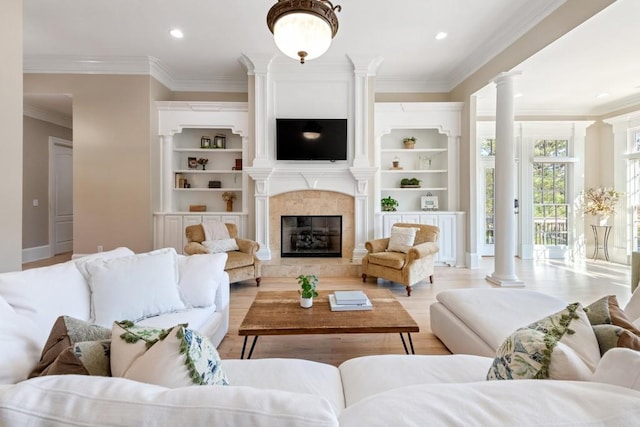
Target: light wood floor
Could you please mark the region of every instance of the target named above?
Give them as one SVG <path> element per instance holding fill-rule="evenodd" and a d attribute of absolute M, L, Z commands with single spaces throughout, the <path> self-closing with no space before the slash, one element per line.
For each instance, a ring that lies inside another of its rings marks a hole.
<path fill-rule="evenodd" d="M 587 304 L 605 295 L 615 294 L 623 307 L 630 298 L 630 267 L 601 261 L 586 261 L 576 264 L 568 264 L 563 261 L 545 260 L 516 260 L 516 273 L 525 283 L 527 289 L 535 290 L 561 298 L 569 302 L 577 301 Z M 492 288 L 484 278 L 494 271 L 493 258 L 481 259 L 479 269 L 465 269 L 446 267 L 436 267 L 435 284 L 422 283 L 415 285 L 411 297 L 406 297 L 405 287 L 384 281 L 362 283 L 362 279 L 355 277 L 320 277 L 319 287 L 324 290 L 337 289 L 370 289 L 374 287 L 390 289 L 420 326 L 420 332 L 412 335 L 417 354 L 448 354 L 449 352 L 430 331 L 429 307 L 435 300 L 436 293 L 446 289 L 463 288 Z M 286 358 L 302 358 L 337 365 L 348 359 L 362 355 L 404 353 L 399 334 L 364 334 L 360 335 L 335 335 L 260 337 L 254 351 L 253 358 L 281 357 Z M 281 290 L 296 290 L 299 286 L 294 278 L 264 277 L 258 289 L 253 281 L 231 284 L 230 323 L 229 332 L 218 348 L 223 359 L 240 358 L 243 340 L 237 333 L 245 314 L 258 291 Z M 23 267 L 28 268 L 66 261 L 70 255 L 28 264 Z"/>

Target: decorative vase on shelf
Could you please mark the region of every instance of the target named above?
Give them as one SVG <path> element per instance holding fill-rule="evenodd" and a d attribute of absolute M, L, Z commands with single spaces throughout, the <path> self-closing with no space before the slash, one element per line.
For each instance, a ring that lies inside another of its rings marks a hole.
<path fill-rule="evenodd" d="M 233 200 L 227 200 L 226 203 L 226 211 L 228 212 L 232 212 L 233 210 Z"/>

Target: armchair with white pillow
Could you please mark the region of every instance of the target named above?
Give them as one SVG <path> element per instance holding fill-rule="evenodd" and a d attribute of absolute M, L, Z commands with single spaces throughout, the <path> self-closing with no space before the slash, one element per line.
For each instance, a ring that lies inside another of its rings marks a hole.
<path fill-rule="evenodd" d="M 365 246 L 368 252 L 362 260 L 362 277 L 364 283 L 369 276 L 378 277 L 405 285 L 408 297 L 410 297 L 413 285 L 428 278 L 433 283 L 435 256 L 439 250 L 438 244 L 439 228 L 431 225 L 404 223 L 397 223 L 392 226 L 391 236 L 366 242 Z"/>
<path fill-rule="evenodd" d="M 245 280 L 256 279 L 256 285 L 260 287 L 261 273 L 261 263 L 256 254 L 259 249 L 259 243 L 247 239 L 239 238 L 236 225 L 229 223 L 199 224 L 186 227 L 185 232 L 188 242 L 184 249 L 184 254 L 191 255 L 225 252 L 228 256 L 225 266 L 225 270 L 228 274 L 230 283 L 234 283 Z"/>

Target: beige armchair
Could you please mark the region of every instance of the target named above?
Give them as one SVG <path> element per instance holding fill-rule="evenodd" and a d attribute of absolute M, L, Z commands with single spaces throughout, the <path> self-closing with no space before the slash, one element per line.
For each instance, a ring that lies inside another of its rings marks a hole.
<path fill-rule="evenodd" d="M 260 244 L 254 241 L 237 237 L 237 228 L 235 224 L 225 223 L 227 229 L 231 238 L 235 238 L 239 250 L 226 252 L 228 256 L 225 266 L 225 270 L 228 274 L 231 283 L 252 279 L 256 279 L 256 285 L 260 287 L 261 275 L 261 262 L 256 256 Z M 201 254 L 209 253 L 209 251 L 202 243 L 205 239 L 205 234 L 202 224 L 186 226 L 185 232 L 188 242 L 184 249 L 184 253 L 188 255 Z"/>
<path fill-rule="evenodd" d="M 415 227 L 419 229 L 416 234 L 414 244 L 406 254 L 401 252 L 387 251 L 390 238 L 383 238 L 366 242 L 365 246 L 368 252 L 362 260 L 362 277 L 364 283 L 369 276 L 378 277 L 405 285 L 409 297 L 411 294 L 412 286 L 418 282 L 427 278 L 433 283 L 435 253 L 439 251 L 438 243 L 439 228 L 435 226 L 405 223 L 396 223 L 393 227 Z"/>

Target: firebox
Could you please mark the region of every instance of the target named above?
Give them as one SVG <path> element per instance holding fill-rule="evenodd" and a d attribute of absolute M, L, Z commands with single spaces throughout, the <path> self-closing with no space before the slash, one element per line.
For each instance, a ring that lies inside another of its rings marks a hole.
<path fill-rule="evenodd" d="M 338 215 L 321 216 L 321 215 L 299 215 L 295 216 L 281 216 L 281 257 L 342 257 L 342 216 Z"/>

